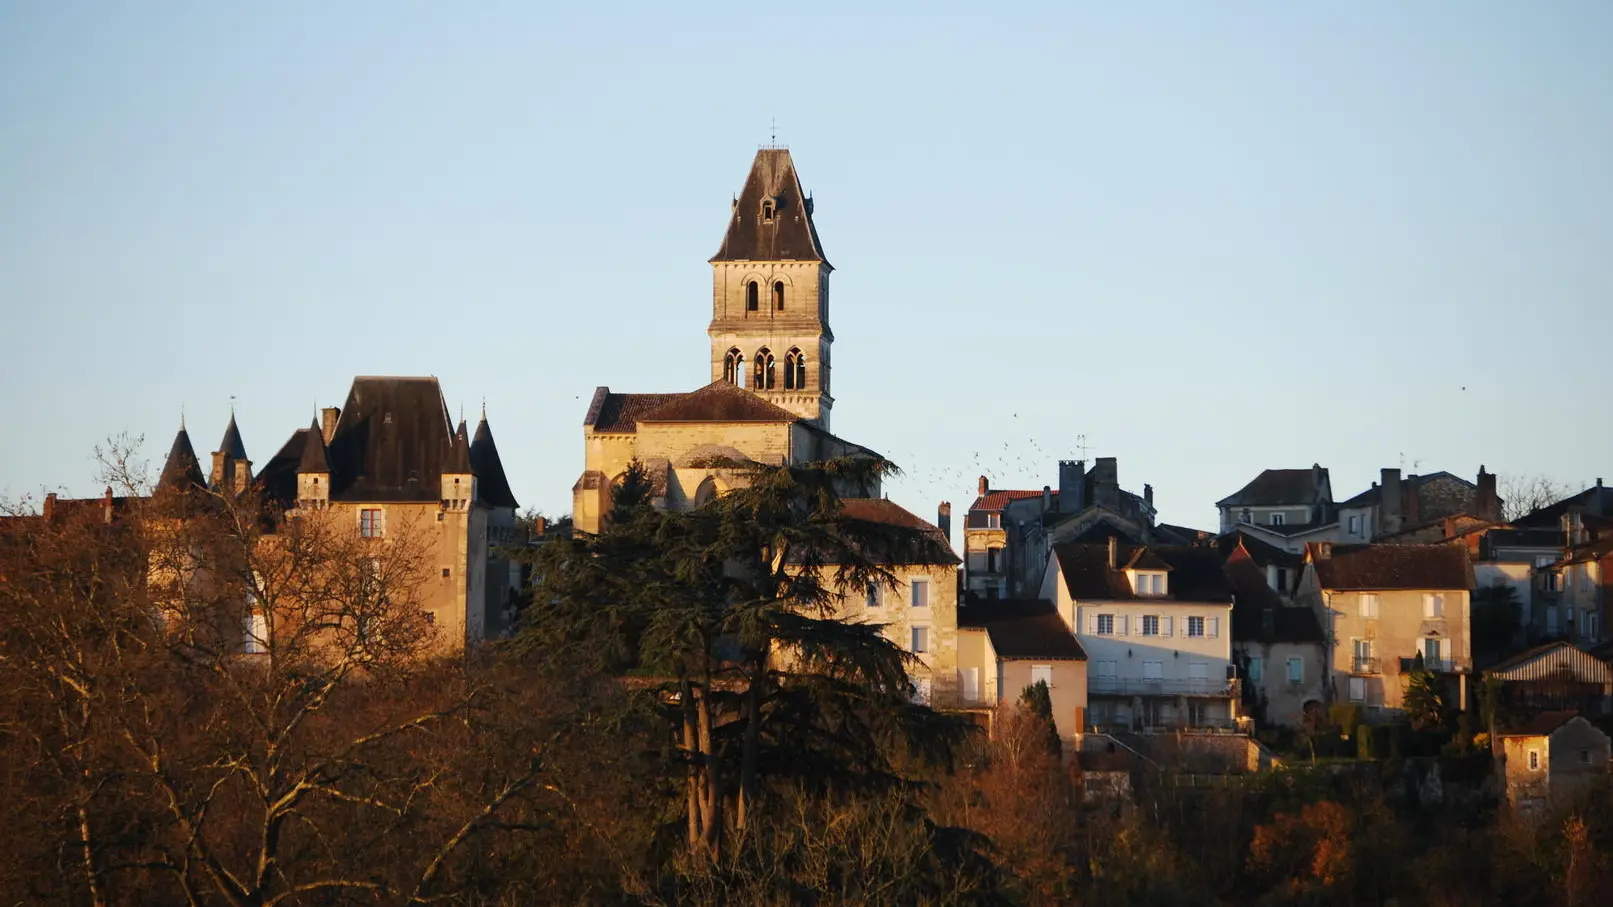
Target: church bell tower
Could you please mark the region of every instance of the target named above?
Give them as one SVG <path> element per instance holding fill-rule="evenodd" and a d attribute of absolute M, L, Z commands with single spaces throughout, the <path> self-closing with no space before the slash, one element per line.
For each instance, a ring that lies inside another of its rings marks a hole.
<path fill-rule="evenodd" d="M 830 349 L 833 339 L 828 317 L 830 263 L 825 258 L 812 220 L 813 202 L 803 191 L 788 149 L 766 146 L 758 151 L 743 189 L 735 201 L 722 246 L 713 258 L 713 318 L 709 327 L 712 381 L 723 380 L 750 389 L 779 406 L 828 430 L 833 399 L 830 392 Z"/>

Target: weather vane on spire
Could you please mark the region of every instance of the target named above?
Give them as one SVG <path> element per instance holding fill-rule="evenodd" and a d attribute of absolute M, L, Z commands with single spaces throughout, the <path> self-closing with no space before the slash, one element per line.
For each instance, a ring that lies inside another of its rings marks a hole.
<path fill-rule="evenodd" d="M 777 148 L 776 123 L 776 117 L 770 117 L 770 145 Z"/>

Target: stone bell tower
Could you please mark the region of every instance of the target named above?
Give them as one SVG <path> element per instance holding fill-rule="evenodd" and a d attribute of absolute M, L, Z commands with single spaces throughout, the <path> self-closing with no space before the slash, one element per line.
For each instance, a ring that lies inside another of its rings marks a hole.
<path fill-rule="evenodd" d="M 722 246 L 713 258 L 713 318 L 709 327 L 712 381 L 724 380 L 756 392 L 776 404 L 828 430 L 833 399 L 830 390 L 830 349 L 833 339 L 828 313 L 830 263 L 825 258 L 812 220 L 813 200 L 803 191 L 788 149 L 766 146 L 758 151 L 743 189 L 735 201 Z"/>

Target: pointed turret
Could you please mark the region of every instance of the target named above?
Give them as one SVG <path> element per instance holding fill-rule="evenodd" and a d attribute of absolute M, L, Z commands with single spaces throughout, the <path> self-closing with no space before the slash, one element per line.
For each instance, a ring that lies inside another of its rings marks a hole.
<path fill-rule="evenodd" d="M 467 510 L 476 499 L 476 482 L 471 462 L 470 444 L 463 418 L 449 440 L 449 449 L 443 465 L 441 482 L 443 506 L 453 510 Z"/>
<path fill-rule="evenodd" d="M 182 424 L 171 446 L 157 485 L 158 490 L 183 491 L 195 488 L 206 488 L 206 483 L 186 429 Z"/>
<path fill-rule="evenodd" d="M 320 423 L 316 418 L 309 428 L 303 432 L 303 445 L 297 466 L 298 498 L 299 506 L 323 507 L 328 504 L 330 492 L 330 467 Z"/>
<path fill-rule="evenodd" d="M 252 479 L 251 467 L 233 411 L 218 450 L 212 454 L 212 471 L 208 481 L 215 492 L 242 493 L 250 486 Z"/>
<path fill-rule="evenodd" d="M 495 442 L 484 411 L 469 450 L 470 464 L 477 478 L 481 501 L 491 507 L 515 509 L 519 506 L 509 486 Z"/>

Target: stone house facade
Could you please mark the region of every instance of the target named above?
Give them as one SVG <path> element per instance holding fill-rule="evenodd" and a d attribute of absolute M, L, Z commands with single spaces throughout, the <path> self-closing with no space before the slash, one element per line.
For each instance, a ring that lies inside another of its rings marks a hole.
<path fill-rule="evenodd" d="M 1325 716 L 1328 671 L 1326 635 L 1313 609 L 1295 604 L 1277 589 L 1276 564 L 1260 565 L 1242 541 L 1228 555 L 1224 568 L 1234 593 L 1231 629 L 1233 656 L 1241 683 L 1244 710 L 1263 723 L 1296 728 Z"/>
<path fill-rule="evenodd" d="M 980 604 L 964 609 L 960 621 L 958 656 L 962 704 L 990 710 L 1016 704 L 1026 688 L 1040 681 L 1048 683 L 1056 728 L 1067 747 L 1077 746 L 1086 725 L 1088 675 L 1085 652 L 1051 604 L 1041 601 L 1015 600 Z"/>
<path fill-rule="evenodd" d="M 1609 770 L 1610 742 L 1606 734 L 1572 711 L 1542 712 L 1524 725 L 1498 734 L 1508 804 L 1527 818 L 1540 818 L 1558 808 L 1570 805 L 1605 778 Z"/>

